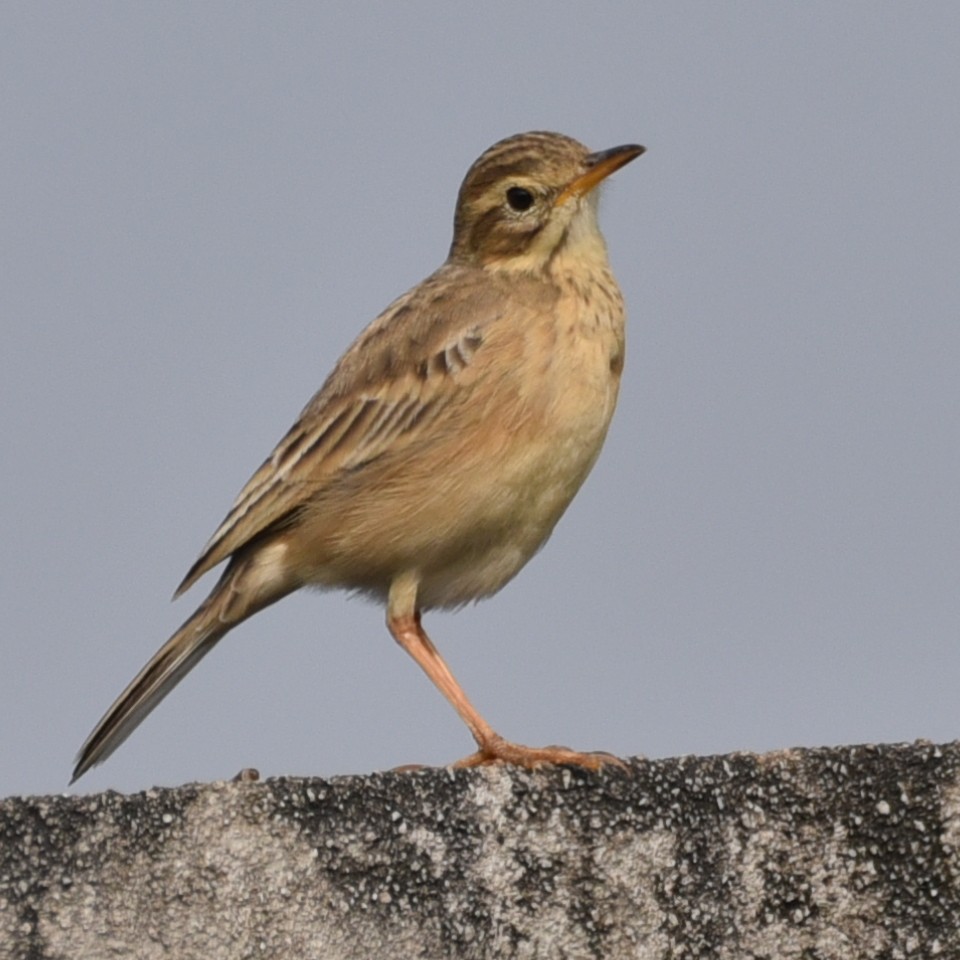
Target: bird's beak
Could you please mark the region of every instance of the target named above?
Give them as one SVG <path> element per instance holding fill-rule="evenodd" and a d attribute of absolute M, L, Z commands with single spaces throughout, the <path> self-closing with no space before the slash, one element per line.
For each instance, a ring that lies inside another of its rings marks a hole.
<path fill-rule="evenodd" d="M 645 147 L 634 144 L 627 144 L 590 154 L 587 158 L 588 169 L 568 184 L 556 198 L 554 205 L 560 206 L 572 198 L 586 195 L 608 176 L 645 152 Z"/>

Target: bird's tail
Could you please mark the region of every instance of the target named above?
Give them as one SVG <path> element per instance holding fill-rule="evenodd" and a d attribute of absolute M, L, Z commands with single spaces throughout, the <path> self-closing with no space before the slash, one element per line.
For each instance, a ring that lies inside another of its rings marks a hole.
<path fill-rule="evenodd" d="M 175 686 L 226 633 L 243 620 L 291 592 L 296 585 L 272 583 L 270 589 L 263 589 L 265 583 L 250 584 L 246 575 L 255 564 L 236 559 L 230 563 L 212 592 L 190 618 L 172 635 L 143 668 L 103 716 L 82 746 L 77 756 L 71 783 L 112 754 Z"/>

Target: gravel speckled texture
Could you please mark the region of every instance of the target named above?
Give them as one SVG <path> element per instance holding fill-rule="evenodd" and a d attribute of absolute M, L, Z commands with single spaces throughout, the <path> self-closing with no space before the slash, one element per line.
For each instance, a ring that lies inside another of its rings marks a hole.
<path fill-rule="evenodd" d="M 632 761 L 629 771 L 430 770 L 335 779 L 297 779 L 199 784 L 138 794 L 10 798 L 0 802 L 0 957 L 21 960 L 124 957 L 153 958 L 430 958 L 756 958 L 818 960 L 960 956 L 960 744 L 921 744 L 786 751 L 778 754 Z"/>

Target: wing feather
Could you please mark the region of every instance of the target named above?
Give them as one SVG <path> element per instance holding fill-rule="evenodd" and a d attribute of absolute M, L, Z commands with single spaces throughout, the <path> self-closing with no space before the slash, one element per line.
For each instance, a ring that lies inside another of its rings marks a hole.
<path fill-rule="evenodd" d="M 175 597 L 189 588 L 198 578 L 257 537 L 294 523 L 305 505 L 344 472 L 352 472 L 414 440 L 424 425 L 440 417 L 460 392 L 469 387 L 474 357 L 483 348 L 485 324 L 474 321 L 466 327 L 429 310 L 430 303 L 416 305 L 411 299 L 428 297 L 432 278 L 387 309 L 353 344 L 321 389 L 273 451 L 240 492 L 230 510 L 176 591 Z M 418 328 L 406 330 L 405 338 L 390 337 L 398 323 L 408 328 L 413 312 L 421 318 Z M 497 318 L 489 312 L 489 322 Z"/>

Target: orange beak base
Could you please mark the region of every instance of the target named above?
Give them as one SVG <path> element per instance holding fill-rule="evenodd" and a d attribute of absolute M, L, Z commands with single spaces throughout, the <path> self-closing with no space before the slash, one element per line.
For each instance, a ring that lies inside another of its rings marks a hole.
<path fill-rule="evenodd" d="M 591 154 L 587 159 L 589 165 L 587 170 L 568 184 L 557 197 L 554 205 L 560 205 L 572 198 L 584 196 L 610 175 L 645 152 L 645 147 L 634 144 L 627 144 Z"/>

